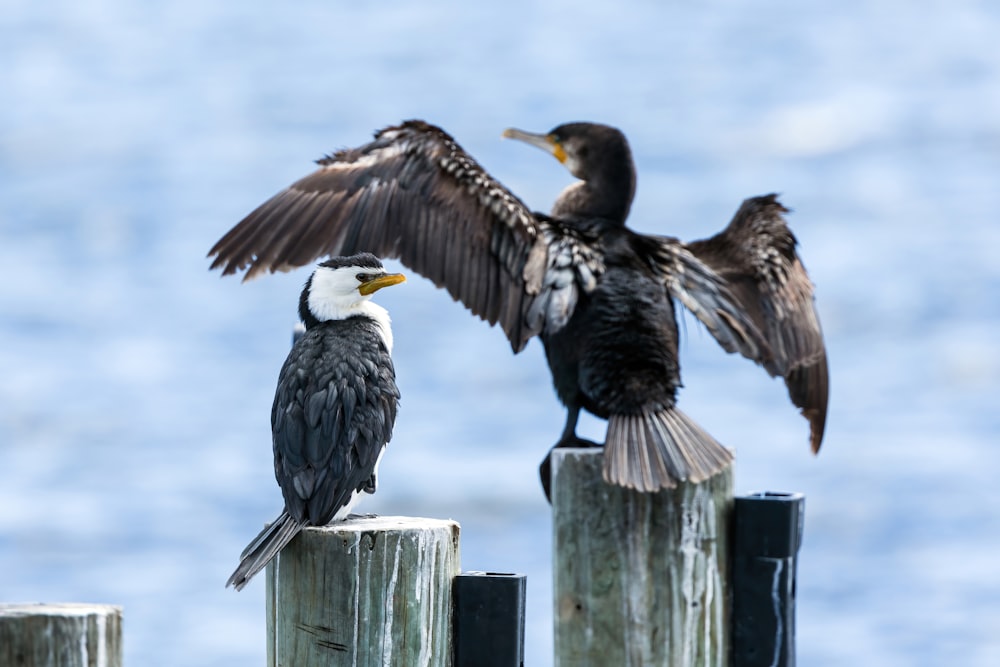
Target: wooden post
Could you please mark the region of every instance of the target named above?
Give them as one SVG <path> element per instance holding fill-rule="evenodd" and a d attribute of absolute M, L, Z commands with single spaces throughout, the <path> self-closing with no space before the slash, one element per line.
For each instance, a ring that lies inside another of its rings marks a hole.
<path fill-rule="evenodd" d="M 459 525 L 453 521 L 404 517 L 359 517 L 320 528 L 307 528 L 287 545 L 267 568 L 267 664 L 271 667 L 351 666 L 356 667 L 394 665 L 446 667 L 451 664 L 452 580 L 459 572 Z"/>
<path fill-rule="evenodd" d="M 0 664 L 21 667 L 122 667 L 122 644 L 121 640 L 122 612 L 119 606 L 91 604 L 0 604 Z"/>
<path fill-rule="evenodd" d="M 554 529 L 555 667 L 724 667 L 728 666 L 729 623 L 726 581 L 728 576 L 728 530 L 732 501 L 732 467 L 701 484 L 681 483 L 678 488 L 653 494 L 641 493 L 604 483 L 602 476 L 603 451 L 599 449 L 558 449 L 552 452 L 553 525 Z"/>

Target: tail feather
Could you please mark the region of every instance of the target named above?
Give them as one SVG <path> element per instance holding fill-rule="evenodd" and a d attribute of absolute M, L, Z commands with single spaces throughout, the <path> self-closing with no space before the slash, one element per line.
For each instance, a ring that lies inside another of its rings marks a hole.
<path fill-rule="evenodd" d="M 673 407 L 658 412 L 629 415 L 612 415 L 609 420 L 605 449 L 604 478 L 606 482 L 645 492 L 652 492 L 674 487 L 681 481 L 701 482 L 721 471 L 732 461 L 732 453 L 715 440 L 684 413 Z"/>
<path fill-rule="evenodd" d="M 237 591 L 242 590 L 252 577 L 262 570 L 287 543 L 301 531 L 303 525 L 295 520 L 285 511 L 273 522 L 264 529 L 246 548 L 241 555 L 241 561 L 234 572 L 227 581 L 226 586 L 234 586 Z"/>

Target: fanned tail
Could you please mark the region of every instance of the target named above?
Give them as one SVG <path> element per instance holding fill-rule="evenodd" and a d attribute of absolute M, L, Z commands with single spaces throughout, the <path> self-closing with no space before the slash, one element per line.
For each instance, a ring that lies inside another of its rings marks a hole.
<path fill-rule="evenodd" d="M 628 415 L 612 415 L 609 420 L 604 457 L 604 478 L 606 482 L 645 492 L 652 492 L 674 487 L 681 481 L 701 482 L 721 471 L 732 461 L 732 453 L 720 444 L 686 415 L 676 408 L 668 408 L 659 412 Z"/>
<path fill-rule="evenodd" d="M 301 531 L 303 525 L 296 521 L 285 511 L 273 522 L 264 529 L 246 548 L 241 555 L 241 562 L 228 580 L 226 586 L 234 586 L 237 591 L 242 590 L 252 577 L 265 567 L 278 552 L 294 537 Z"/>

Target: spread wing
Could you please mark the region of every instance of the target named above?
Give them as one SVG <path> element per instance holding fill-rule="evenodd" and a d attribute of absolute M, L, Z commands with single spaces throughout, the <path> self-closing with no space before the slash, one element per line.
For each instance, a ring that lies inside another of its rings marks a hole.
<path fill-rule="evenodd" d="M 538 331 L 527 326 L 526 315 L 532 302 L 543 286 L 548 254 L 537 219 L 524 203 L 494 179 L 443 130 L 422 121 L 410 121 L 377 132 L 373 141 L 358 148 L 342 150 L 318 161 L 319 168 L 266 201 L 221 238 L 208 253 L 214 257 L 212 268 L 221 268 L 224 275 L 246 270 L 245 280 L 265 271 L 286 271 L 329 255 L 347 255 L 367 250 L 383 257 L 399 258 L 406 266 L 428 278 L 490 324 L 499 322 L 516 352 Z"/>
<path fill-rule="evenodd" d="M 581 295 L 592 291 L 605 270 L 604 250 L 599 235 L 590 230 L 574 228 L 548 216 L 536 214 L 541 240 L 547 255 L 540 291 L 528 301 L 525 320 L 530 331 L 538 333 L 553 335 L 566 324 L 572 315 Z"/>
<path fill-rule="evenodd" d="M 372 328 L 363 328 L 364 317 L 321 324 L 309 330 L 294 346 L 282 368 L 272 409 L 272 430 L 276 477 L 283 493 L 287 511 L 297 522 L 324 526 L 359 491 L 373 492 L 372 478 L 379 455 L 392 434 L 399 398 L 391 358 L 379 336 Z"/>
<path fill-rule="evenodd" d="M 750 358 L 770 358 L 769 344 L 759 327 L 746 312 L 724 279 L 675 238 L 649 235 L 636 235 L 632 243 L 638 244 L 638 253 L 649 258 L 653 270 L 663 281 L 671 295 L 678 300 L 699 319 L 727 352 L 738 352 Z"/>
<path fill-rule="evenodd" d="M 828 400 L 828 366 L 824 340 L 815 306 L 813 285 L 796 251 L 797 242 L 782 216 L 787 210 L 773 194 L 745 200 L 726 229 L 711 238 L 686 244 L 687 249 L 722 279 L 744 313 L 765 336 L 768 345 L 755 353 L 749 349 L 740 349 L 741 354 L 762 365 L 772 376 L 783 376 L 791 399 L 810 423 L 810 443 L 814 453 L 819 451 L 824 432 Z M 717 336 L 727 350 L 733 351 Z"/>

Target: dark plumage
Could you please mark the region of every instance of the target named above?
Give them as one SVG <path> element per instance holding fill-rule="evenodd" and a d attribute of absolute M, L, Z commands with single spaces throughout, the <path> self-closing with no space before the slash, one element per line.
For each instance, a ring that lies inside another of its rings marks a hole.
<path fill-rule="evenodd" d="M 321 264 L 307 282 L 300 299 L 299 311 L 306 330 L 293 346 L 279 374 L 271 416 L 275 474 L 286 504 L 283 513 L 244 550 L 238 567 L 226 584 L 241 590 L 305 525 L 322 526 L 345 516 L 360 493 L 375 493 L 376 465 L 392 433 L 399 398 L 391 355 L 392 338 L 385 310 L 367 300 L 376 289 L 403 281 L 401 274 L 387 274 L 378 259 L 367 253 L 345 258 L 339 257 Z"/>
<path fill-rule="evenodd" d="M 813 286 L 796 251 L 797 240 L 785 223 L 782 214 L 788 212 L 773 195 L 745 200 L 727 228 L 711 238 L 686 244 L 689 249 L 724 280 L 737 302 L 758 329 L 763 332 L 772 353 L 759 361 L 771 375 L 784 377 L 792 403 L 799 407 L 811 425 L 810 442 L 813 453 L 819 453 L 824 433 L 828 398 L 828 365 L 822 332 L 813 301 Z"/>
<path fill-rule="evenodd" d="M 420 120 L 379 131 L 372 142 L 322 158 L 319 169 L 268 200 L 227 233 L 209 252 L 225 275 L 246 269 L 246 279 L 264 271 L 286 270 L 324 255 L 367 250 L 394 257 L 430 279 L 491 324 L 499 323 L 516 353 L 535 335 L 543 342 L 558 396 L 568 410 L 567 424 L 557 446 L 589 444 L 574 435 L 580 408 L 609 420 L 604 473 L 607 481 L 648 492 L 673 486 L 680 480 L 702 481 L 728 465 L 732 455 L 675 407 L 680 382 L 674 299 L 692 311 L 727 351 L 740 353 L 785 379 L 792 399 L 810 421 L 814 452 L 822 440 L 827 400 L 826 356 L 810 284 L 774 194 L 746 200 L 727 229 L 713 238 L 685 245 L 674 238 L 637 234 L 624 226 L 635 191 L 635 171 L 628 143 L 619 129 L 592 123 L 569 123 L 542 135 L 507 129 L 505 136 L 525 141 L 554 155 L 579 180 L 562 191 L 549 215 L 535 213 L 478 165 L 447 133 Z"/>

